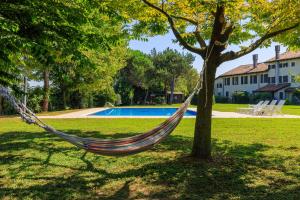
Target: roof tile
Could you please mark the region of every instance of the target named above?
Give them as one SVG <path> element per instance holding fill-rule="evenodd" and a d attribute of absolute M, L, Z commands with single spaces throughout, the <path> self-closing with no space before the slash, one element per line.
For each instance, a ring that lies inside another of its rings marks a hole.
<path fill-rule="evenodd" d="M 287 60 L 291 59 L 300 58 L 300 51 L 290 51 L 283 53 L 279 55 L 279 60 Z M 276 60 L 275 57 L 272 58 L 266 61 L 267 62 L 274 62 Z"/>
<path fill-rule="evenodd" d="M 245 74 L 249 74 L 261 72 L 264 72 L 268 70 L 268 66 L 267 65 L 263 63 L 259 63 L 257 66 L 257 67 L 254 68 L 253 64 L 242 65 L 231 70 L 221 75 L 220 76 L 220 77 L 229 76 Z"/>
<path fill-rule="evenodd" d="M 290 86 L 290 83 L 286 83 L 282 84 L 269 84 L 254 91 L 255 92 L 275 92 L 279 90 Z"/>

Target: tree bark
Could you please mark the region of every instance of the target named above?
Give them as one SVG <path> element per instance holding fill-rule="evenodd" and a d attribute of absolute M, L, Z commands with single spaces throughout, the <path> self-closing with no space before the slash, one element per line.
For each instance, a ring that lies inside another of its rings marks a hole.
<path fill-rule="evenodd" d="M 44 89 L 43 102 L 42 111 L 44 112 L 48 112 L 49 100 L 50 87 L 49 78 L 49 70 L 50 69 L 46 68 L 43 73 L 44 84 L 43 89 Z"/>
<path fill-rule="evenodd" d="M 148 98 L 149 92 L 148 88 L 146 91 L 146 93 L 144 99 L 144 104 L 146 104 Z"/>
<path fill-rule="evenodd" d="M 175 77 L 172 77 L 171 83 L 170 86 L 171 92 L 170 90 L 171 94 L 170 92 L 170 97 L 169 104 L 173 104 L 174 95 L 175 81 Z"/>
<path fill-rule="evenodd" d="M 0 115 L 4 114 L 3 113 L 3 98 L 4 97 L 0 96 Z"/>
<path fill-rule="evenodd" d="M 212 111 L 212 105 L 214 85 L 216 70 L 217 66 L 216 61 L 216 57 L 212 56 L 209 60 L 207 64 L 207 70 L 204 74 L 204 81 L 203 86 L 198 95 L 198 100 L 197 113 L 194 134 L 194 138 L 192 152 L 192 157 L 203 159 L 211 159 L 211 133 Z M 206 86 L 205 81 L 207 84 Z"/>
<path fill-rule="evenodd" d="M 66 109 L 67 107 L 67 100 L 65 88 L 64 87 L 62 91 L 63 101 L 63 109 Z"/>

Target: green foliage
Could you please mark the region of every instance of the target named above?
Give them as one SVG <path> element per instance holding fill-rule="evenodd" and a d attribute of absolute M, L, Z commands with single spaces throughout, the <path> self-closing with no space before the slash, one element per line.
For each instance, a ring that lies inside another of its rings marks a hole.
<path fill-rule="evenodd" d="M 123 105 L 124 104 L 133 104 L 134 93 L 135 89 L 149 90 L 149 88 L 153 85 L 155 81 L 154 74 L 155 73 L 154 68 L 152 61 L 149 56 L 139 51 L 134 51 L 132 50 L 129 55 L 126 65 L 123 69 L 121 69 L 117 78 L 116 92 L 121 95 Z M 142 101 L 143 97 L 142 96 L 138 97 L 135 97 L 141 101 Z"/>
<path fill-rule="evenodd" d="M 271 93 L 267 93 L 266 91 L 266 93 L 262 92 L 258 93 L 253 93 L 250 97 L 250 102 L 255 104 L 256 103 L 257 103 L 262 100 L 272 100 L 273 98 L 272 94 Z"/>
<path fill-rule="evenodd" d="M 32 88 L 28 88 L 28 92 L 27 97 L 28 97 L 27 106 L 29 108 L 36 113 L 41 112 L 42 110 L 41 104 L 43 97 L 43 89 L 40 87 L 36 87 Z"/>
<path fill-rule="evenodd" d="M 242 91 L 240 92 L 236 92 L 232 94 L 232 101 L 233 103 L 242 104 L 249 103 L 250 101 L 249 93 L 248 92 L 244 92 Z"/>
<path fill-rule="evenodd" d="M 229 103 L 230 101 L 228 97 L 220 96 L 215 96 L 215 99 L 216 103 Z"/>
<path fill-rule="evenodd" d="M 65 58 L 77 63 L 77 66 L 84 66 L 93 65 L 89 58 L 84 54 L 83 50 L 89 49 L 102 50 L 106 50 L 112 47 L 125 42 L 125 31 L 122 31 L 122 19 L 115 13 L 108 11 L 105 4 L 95 0 L 88 1 L 74 0 L 76 1 L 47 0 L 43 1 L 35 0 L 24 0 L 6 1 L 0 1 L 0 65 L 7 65 L 10 69 L 8 70 L 13 72 L 15 60 L 20 60 L 16 56 L 28 55 L 31 60 L 35 60 L 38 64 L 32 66 L 31 71 L 43 71 L 44 67 L 50 69 L 62 62 Z M 0 79 L 3 85 L 11 85 L 12 81 L 7 80 L 3 81 L 3 78 Z"/>
<path fill-rule="evenodd" d="M 189 44 L 194 45 L 198 43 L 197 36 L 194 32 L 195 29 L 205 41 L 210 40 L 215 21 L 216 10 L 218 6 L 224 6 L 225 10 L 225 17 L 226 23 L 223 28 L 234 27 L 226 43 L 240 45 L 241 50 L 245 42 L 250 42 L 265 35 L 272 32 L 296 25 L 299 21 L 299 12 L 300 2 L 297 0 L 280 0 L 276 1 L 256 0 L 239 0 L 231 1 L 227 0 L 217 1 L 176 0 L 170 1 L 154 1 L 146 1 L 151 3 L 156 7 L 161 8 L 172 17 L 175 27 L 185 41 Z M 153 8 L 139 0 L 115 0 L 110 4 L 120 11 L 120 14 L 130 21 L 134 21 L 133 30 L 142 34 L 164 34 L 169 26 L 167 17 Z M 269 46 L 272 40 L 294 48 L 300 48 L 299 36 L 300 26 L 284 34 L 278 35 L 264 41 L 262 46 Z"/>

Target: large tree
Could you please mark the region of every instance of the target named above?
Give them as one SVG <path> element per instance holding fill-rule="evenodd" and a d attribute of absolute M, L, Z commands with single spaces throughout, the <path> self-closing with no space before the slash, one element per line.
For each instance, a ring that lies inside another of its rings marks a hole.
<path fill-rule="evenodd" d="M 0 64 L 9 66 L 11 69 L 15 68 L 14 63 L 10 58 L 13 54 L 20 54 L 31 55 L 40 65 L 35 70 L 40 71 L 40 75 L 44 82 L 44 89 L 43 110 L 47 112 L 50 89 L 50 73 L 53 68 L 61 58 L 69 58 L 78 65 L 91 65 L 88 58 L 83 52 L 84 50 L 95 49 L 108 49 L 111 44 L 115 44 L 121 38 L 120 34 L 123 34 L 120 23 L 121 19 L 117 14 L 107 8 L 105 4 L 96 0 L 85 1 L 77 0 L 72 1 L 54 0 L 17 0 L 11 1 L 5 0 L 0 2 Z M 8 85 L 11 81 L 0 79 L 4 84 Z"/>
<path fill-rule="evenodd" d="M 170 28 L 178 43 L 184 48 L 200 56 L 205 62 L 205 67 L 201 76 L 204 84 L 198 95 L 197 118 L 196 118 L 192 156 L 199 158 L 207 159 L 211 158 L 211 124 L 213 91 L 216 71 L 221 64 L 241 57 L 251 52 L 257 48 L 270 45 L 274 41 L 295 48 L 300 46 L 300 17 L 300 0 L 214 0 L 210 1 L 206 0 L 130 0 L 124 1 L 121 0 L 112 2 L 116 6 L 122 3 L 122 8 L 118 7 L 123 13 L 129 15 L 133 20 L 133 30 L 143 33 L 164 33 Z M 237 45 L 241 45 L 239 50 L 235 51 L 228 51 L 229 45 Z M 130 11 L 123 10 L 130 7 Z"/>
<path fill-rule="evenodd" d="M 144 90 L 145 92 L 143 99 L 138 99 L 145 104 L 148 98 L 149 94 L 149 88 L 153 85 L 155 81 L 153 77 L 154 77 L 154 68 L 153 63 L 149 55 L 143 53 L 137 50 L 131 50 L 128 57 L 126 65 L 121 71 L 120 69 L 119 75 L 117 79 L 117 83 L 116 88 L 123 98 L 123 103 L 128 103 L 132 104 L 134 95 L 138 89 Z"/>
<path fill-rule="evenodd" d="M 173 50 L 169 48 L 168 48 L 162 52 L 156 53 L 152 53 L 152 57 L 154 64 L 157 69 L 156 69 L 163 79 L 169 84 L 170 88 L 170 95 L 169 104 L 173 104 L 173 99 L 174 91 L 176 86 L 176 82 L 179 78 L 180 77 L 188 73 L 192 68 L 192 64 L 194 60 L 194 59 L 193 55 L 189 53 L 185 54 L 184 53 L 180 53 L 176 50 Z M 151 52 L 155 52 L 157 51 L 153 51 Z"/>

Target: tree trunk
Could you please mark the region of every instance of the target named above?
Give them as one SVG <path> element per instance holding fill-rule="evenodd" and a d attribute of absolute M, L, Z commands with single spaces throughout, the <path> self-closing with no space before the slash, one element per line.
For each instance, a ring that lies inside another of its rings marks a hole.
<path fill-rule="evenodd" d="M 171 91 L 170 96 L 169 104 L 173 104 L 174 95 L 175 81 L 175 77 L 172 77 L 170 88 Z"/>
<path fill-rule="evenodd" d="M 66 109 L 67 107 L 67 102 L 66 91 L 64 87 L 62 91 L 63 101 L 63 109 Z"/>
<path fill-rule="evenodd" d="M 49 70 L 50 69 L 46 68 L 43 73 L 44 84 L 43 88 L 44 87 L 43 103 L 42 111 L 44 112 L 48 112 L 49 100 L 50 87 L 49 80 Z"/>
<path fill-rule="evenodd" d="M 196 121 L 195 125 L 194 138 L 192 152 L 192 156 L 197 158 L 204 159 L 211 159 L 211 133 L 212 111 L 212 107 L 213 95 L 215 76 L 217 65 L 215 61 L 216 60 L 213 55 L 208 62 L 206 74 L 205 72 L 204 77 L 204 81 L 203 86 L 198 95 L 198 101 Z M 206 86 L 205 81 L 207 84 Z"/>
<path fill-rule="evenodd" d="M 3 115 L 3 101 L 4 101 L 2 96 L 0 96 L 0 115 Z"/>
<path fill-rule="evenodd" d="M 146 93 L 144 99 L 144 104 L 146 104 L 149 92 L 148 88 L 146 91 Z"/>
<path fill-rule="evenodd" d="M 165 97 L 164 102 L 166 105 L 168 98 L 167 84 L 169 83 L 165 82 L 164 83 L 164 93 Z"/>

